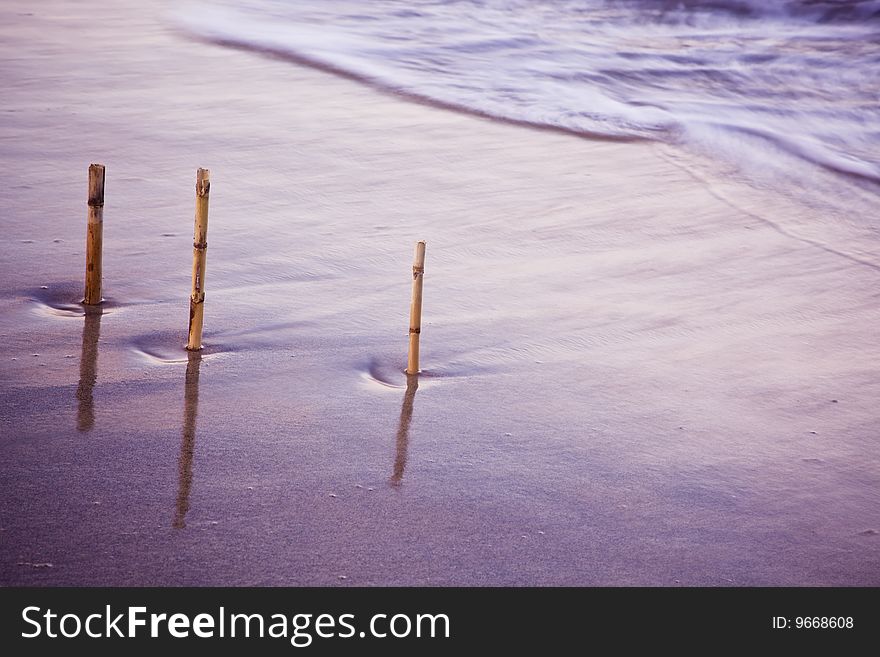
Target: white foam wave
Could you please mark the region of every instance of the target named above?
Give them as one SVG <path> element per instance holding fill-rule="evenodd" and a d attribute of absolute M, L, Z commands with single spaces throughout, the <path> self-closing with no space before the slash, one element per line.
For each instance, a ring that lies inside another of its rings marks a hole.
<path fill-rule="evenodd" d="M 878 24 L 800 22 L 777 25 L 754 21 L 744 27 L 724 15 L 800 16 L 861 15 L 868 16 L 880 8 L 880 2 L 663 2 L 646 0 L 618 3 L 585 0 L 548 3 L 502 0 L 415 3 L 405 10 L 392 1 L 370 3 L 370 15 L 363 15 L 363 5 L 349 0 L 289 4 L 280 0 L 241 0 L 235 4 L 191 7 L 178 13 L 176 24 L 203 39 L 281 54 L 443 105 L 502 119 L 594 135 L 688 141 L 705 148 L 725 146 L 721 155 L 760 167 L 781 152 L 827 169 L 880 182 L 880 164 L 877 160 L 880 117 L 874 72 L 880 60 L 875 44 L 880 37 Z M 722 10 L 691 24 L 658 20 L 654 13 L 633 14 L 635 4 L 654 10 L 675 4 L 676 9 Z"/>

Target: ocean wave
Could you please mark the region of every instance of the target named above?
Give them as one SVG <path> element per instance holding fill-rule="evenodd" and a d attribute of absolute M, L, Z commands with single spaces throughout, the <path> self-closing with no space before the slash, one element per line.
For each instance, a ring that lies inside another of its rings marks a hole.
<path fill-rule="evenodd" d="M 869 21 L 846 23 L 844 18 L 876 17 L 880 2 L 793 2 L 625 0 L 621 2 L 493 0 L 412 3 L 404 12 L 396 2 L 370 2 L 370 15 L 354 0 L 290 3 L 279 0 L 241 0 L 223 5 L 200 6 L 177 13 L 176 24 L 197 37 L 231 46 L 271 52 L 434 104 L 512 122 L 617 139 L 649 139 L 684 143 L 752 170 L 796 173 L 797 161 L 874 183 L 880 181 L 876 70 L 880 60 L 880 26 Z M 669 13 L 708 14 L 694 24 L 667 20 Z M 776 20 L 751 20 L 755 17 L 799 17 L 781 28 Z M 646 22 L 644 12 L 655 12 Z M 664 11 L 667 19 L 654 20 Z"/>
<path fill-rule="evenodd" d="M 667 17 L 686 12 L 722 12 L 733 16 L 748 18 L 790 18 L 814 21 L 819 23 L 880 20 L 880 1 L 876 0 L 623 0 L 623 2 L 649 10 L 661 12 Z"/>

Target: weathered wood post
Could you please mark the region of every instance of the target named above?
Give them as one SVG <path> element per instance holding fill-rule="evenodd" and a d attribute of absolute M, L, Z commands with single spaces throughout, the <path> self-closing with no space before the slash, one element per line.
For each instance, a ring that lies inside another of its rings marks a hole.
<path fill-rule="evenodd" d="M 199 168 L 197 172 L 195 218 L 193 249 L 192 288 L 190 302 L 189 324 L 187 350 L 196 351 L 201 349 L 205 287 L 208 211 L 210 184 L 210 172 L 206 169 Z"/>
<path fill-rule="evenodd" d="M 413 269 L 413 277 L 412 296 L 410 312 L 409 344 L 408 361 L 406 372 L 409 376 L 419 374 L 419 345 L 421 326 L 422 294 L 426 243 L 422 241 L 416 242 Z"/>
<path fill-rule="evenodd" d="M 90 164 L 89 169 L 88 196 L 88 217 L 87 230 L 85 286 L 83 303 L 87 305 L 96 305 L 102 302 L 102 255 L 104 191 L 105 169 L 104 165 L 98 164 Z"/>

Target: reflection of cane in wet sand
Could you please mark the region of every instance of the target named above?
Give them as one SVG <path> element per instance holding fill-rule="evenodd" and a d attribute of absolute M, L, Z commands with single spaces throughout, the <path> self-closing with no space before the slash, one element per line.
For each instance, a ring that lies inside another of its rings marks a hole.
<path fill-rule="evenodd" d="M 175 528 L 185 528 L 185 515 L 189 509 L 189 499 L 192 483 L 192 471 L 195 441 L 196 423 L 198 408 L 199 380 L 201 357 L 201 352 L 189 352 L 185 379 L 184 414 L 181 448 L 178 465 L 179 473 L 179 481 L 175 515 L 172 525 Z"/>
<path fill-rule="evenodd" d="M 408 434 L 413 412 L 414 399 L 418 386 L 418 375 L 407 375 L 407 386 L 401 411 L 396 439 L 396 454 L 393 471 L 390 482 L 393 487 L 400 487 L 406 465 L 408 445 Z"/>
<path fill-rule="evenodd" d="M 94 421 L 93 391 L 97 377 L 97 366 L 98 346 L 102 309 L 95 306 L 84 306 L 85 311 L 82 340 L 79 383 L 76 394 L 78 402 L 77 421 L 77 429 L 82 432 L 90 431 L 93 427 Z"/>

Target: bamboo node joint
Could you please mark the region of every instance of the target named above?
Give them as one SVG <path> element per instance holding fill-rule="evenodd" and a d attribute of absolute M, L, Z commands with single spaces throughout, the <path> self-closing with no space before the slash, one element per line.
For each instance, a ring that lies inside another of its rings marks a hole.
<path fill-rule="evenodd" d="M 192 246 L 196 249 L 203 250 L 207 248 L 207 242 L 205 241 L 203 242 L 194 242 Z"/>
<path fill-rule="evenodd" d="M 412 334 L 420 334 L 421 330 L 420 327 L 416 328 L 412 328 L 412 326 L 409 330 L 409 333 Z"/>

